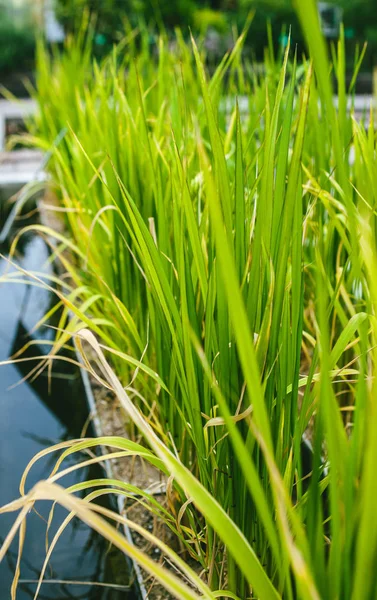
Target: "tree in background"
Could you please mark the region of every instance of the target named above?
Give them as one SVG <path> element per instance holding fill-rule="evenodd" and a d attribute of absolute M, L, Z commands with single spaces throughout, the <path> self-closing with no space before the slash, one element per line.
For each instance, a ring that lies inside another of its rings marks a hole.
<path fill-rule="evenodd" d="M 35 44 L 34 33 L 30 22 L 25 19 L 16 19 L 12 13 L 4 7 L 0 5 L 0 74 L 7 74 L 13 71 L 28 71 L 33 68 Z"/>
<path fill-rule="evenodd" d="M 342 0 L 341 4 L 344 9 L 344 24 L 349 33 L 349 37 L 358 41 L 362 42 L 366 40 L 368 43 L 368 61 L 370 67 L 377 66 L 377 6 L 375 0 Z"/>
<path fill-rule="evenodd" d="M 255 45 L 263 48 L 266 37 L 266 19 L 272 20 L 275 26 L 281 28 L 285 17 L 291 16 L 291 12 L 286 0 L 155 0 L 56 0 L 56 15 L 67 31 L 74 31 L 76 27 L 80 26 L 84 8 L 96 17 L 96 26 L 98 33 L 111 43 L 117 39 L 123 31 L 122 21 L 125 17 L 133 25 L 137 25 L 141 18 L 146 24 L 160 28 L 172 29 L 176 26 L 189 27 L 201 31 L 212 28 L 223 34 L 230 30 L 230 25 L 236 23 L 241 29 L 249 10 L 256 7 L 256 14 L 252 30 Z"/>
<path fill-rule="evenodd" d="M 56 11 L 57 16 L 67 31 L 73 31 L 80 23 L 84 8 L 92 14 L 96 15 L 97 25 L 99 32 L 113 39 L 121 28 L 122 18 L 127 18 L 132 24 L 136 24 L 141 17 L 145 22 L 169 28 L 179 25 L 188 25 L 192 24 L 193 14 L 197 3 L 192 0 L 150 0 L 57 0 Z"/>
<path fill-rule="evenodd" d="M 266 29 L 266 20 L 270 20 L 275 43 L 277 45 L 283 25 L 291 27 L 293 44 L 298 45 L 299 50 L 304 50 L 304 43 L 293 6 L 293 0 L 238 0 L 238 8 L 240 15 L 253 7 L 256 11 L 253 24 L 250 30 L 249 39 L 256 50 L 258 58 L 263 58 L 258 49 L 265 47 L 267 42 Z M 346 34 L 349 57 L 354 57 L 356 45 L 362 46 L 367 40 L 368 46 L 363 68 L 369 70 L 377 65 L 377 0 L 324 0 L 329 4 L 340 6 L 343 10 L 343 21 Z"/>
<path fill-rule="evenodd" d="M 171 30 L 176 26 L 180 26 L 185 30 L 189 27 L 202 33 L 208 30 L 214 30 L 223 35 L 230 32 L 232 24 L 237 25 L 238 30 L 242 29 L 246 16 L 251 9 L 255 9 L 254 20 L 249 32 L 247 43 L 252 49 L 257 60 L 262 60 L 264 49 L 268 41 L 266 23 L 270 21 L 275 47 L 280 44 L 283 31 L 291 28 L 292 42 L 298 46 L 299 52 L 304 50 L 302 35 L 291 0 L 56 0 L 57 15 L 67 31 L 72 31 L 80 23 L 84 9 L 96 15 L 97 38 L 100 44 L 109 45 L 121 38 L 124 32 L 123 22 L 125 18 L 135 27 L 141 20 L 149 26 Z M 350 47 L 350 56 L 354 55 L 355 45 L 368 39 L 369 45 L 365 65 L 369 70 L 377 61 L 377 16 L 375 6 L 376 0 L 326 0 L 330 3 L 340 5 L 344 11 L 344 23 Z"/>

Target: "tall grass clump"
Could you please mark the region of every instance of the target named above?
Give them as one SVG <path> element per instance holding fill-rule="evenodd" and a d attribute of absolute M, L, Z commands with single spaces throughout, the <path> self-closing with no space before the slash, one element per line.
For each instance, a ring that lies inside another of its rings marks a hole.
<path fill-rule="evenodd" d="M 377 583 L 373 565 L 377 549 L 377 525 L 374 516 L 376 441 L 375 371 L 376 301 L 375 203 L 377 199 L 376 142 L 372 109 L 367 129 L 353 116 L 353 88 L 363 53 L 355 59 L 355 75 L 348 91 L 345 86 L 345 45 L 343 33 L 333 52 L 332 70 L 338 81 L 338 108 L 334 107 L 329 63 L 314 1 L 296 4 L 307 40 L 310 59 L 299 61 L 289 46 L 278 58 L 267 49 L 264 74 L 259 76 L 242 51 L 247 27 L 209 78 L 204 53 L 193 39 L 188 44 L 177 30 L 173 52 L 163 34 L 154 53 L 146 42 L 146 33 L 127 32 L 123 44 L 99 64 L 91 61 L 90 36 L 68 41 L 64 54 L 50 56 L 41 44 L 38 50 L 37 98 L 41 109 L 27 141 L 51 152 L 51 185 L 66 216 L 66 236 L 39 225 L 40 233 L 57 238 L 55 254 L 68 274 L 51 314 L 63 308 L 51 357 L 75 335 L 84 355 L 88 342 L 95 351 L 100 381 L 115 391 L 129 422 L 129 430 L 143 434 L 141 444 L 122 438 L 109 438 L 107 445 L 127 455 L 139 454 L 171 477 L 169 512 L 141 490 L 142 501 L 173 530 L 184 550 L 183 559 L 163 547 L 190 586 L 139 553 L 98 515 L 103 509 L 76 496 L 77 487 L 66 491 L 55 484 L 65 473 L 57 471 L 66 455 L 105 441 L 72 441 L 61 457 L 50 479 L 26 493 L 23 480 L 21 498 L 2 510 L 22 509 L 8 542 L 20 526 L 21 549 L 25 514 L 38 498 L 48 498 L 60 502 L 138 560 L 178 598 L 336 598 L 365 600 L 376 596 Z M 100 488 L 98 493 L 131 494 L 127 482 L 87 482 Z M 196 571 L 187 565 L 188 556 L 199 566 Z"/>

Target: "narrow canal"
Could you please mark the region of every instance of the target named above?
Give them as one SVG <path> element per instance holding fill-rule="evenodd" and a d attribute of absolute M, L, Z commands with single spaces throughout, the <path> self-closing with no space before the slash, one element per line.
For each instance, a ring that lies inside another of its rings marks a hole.
<path fill-rule="evenodd" d="M 39 451 L 62 440 L 79 436 L 88 416 L 79 370 L 68 369 L 62 361 L 55 369 L 50 391 L 47 376 L 42 374 L 35 382 L 23 380 L 35 362 L 0 366 L 0 506 L 18 497 L 20 478 L 29 460 Z M 57 544 L 39 598 L 44 599 L 118 600 L 136 598 L 129 585 L 130 581 L 124 556 L 112 549 L 87 527 L 75 519 L 71 523 Z M 51 299 L 45 290 L 25 285 L 0 282 L 0 361 L 6 360 L 28 341 L 27 334 L 49 307 Z M 52 504 L 45 502 L 38 505 L 39 515 L 32 511 L 27 518 L 27 531 L 21 566 L 21 575 L 17 599 L 24 600 L 34 597 L 36 584 L 45 556 L 46 519 Z M 19 247 L 16 260 L 23 269 L 39 271 L 51 270 L 48 260 L 48 249 L 41 237 L 29 235 Z M 16 561 L 18 544 L 16 539 L 0 567 L 0 599 L 6 600 L 11 598 L 10 590 Z M 36 464 L 31 473 L 28 486 L 50 474 L 53 463 L 51 457 Z M 0 546 L 12 524 L 16 514 L 0 515 Z M 6 257 L 10 247 L 5 244 L 0 250 L 4 257 L 0 259 L 0 278 L 9 267 Z M 64 482 L 67 486 L 84 479 L 86 474 L 80 470 L 65 478 Z M 53 533 L 67 514 L 65 510 L 58 507 L 54 521 Z M 89 585 L 88 581 L 110 585 Z M 101 471 L 95 476 L 104 476 Z M 30 352 L 37 352 L 35 346 Z M 39 332 L 38 337 L 47 333 Z"/>

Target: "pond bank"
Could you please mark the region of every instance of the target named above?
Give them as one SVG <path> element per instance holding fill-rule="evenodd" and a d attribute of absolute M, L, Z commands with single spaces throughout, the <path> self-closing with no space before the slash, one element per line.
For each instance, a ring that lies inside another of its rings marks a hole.
<path fill-rule="evenodd" d="M 66 367 L 68 363 L 60 362 L 53 372 L 50 389 L 47 375 L 42 375 L 34 381 L 25 379 L 36 362 L 25 362 L 0 366 L 0 506 L 19 497 L 19 483 L 25 467 L 36 453 L 63 440 L 79 437 L 88 419 L 88 410 L 79 370 Z M 39 597 L 53 600 L 71 598 L 85 600 L 132 600 L 137 597 L 130 587 L 131 582 L 124 556 L 118 552 L 109 551 L 108 544 L 75 518 L 66 529 L 56 547 Z M 0 361 L 5 361 L 32 339 L 27 334 L 50 307 L 51 299 L 48 291 L 21 283 L 1 282 L 0 289 L 2 311 L 0 315 Z M 18 600 L 25 600 L 33 597 L 45 554 L 46 521 L 52 505 L 44 503 L 38 507 L 40 514 L 30 513 L 27 522 L 27 532 L 21 565 L 21 580 L 17 596 Z M 20 243 L 15 261 L 23 269 L 51 273 L 48 248 L 40 237 L 31 234 Z M 7 557 L 0 565 L 0 598 L 9 598 L 17 554 L 17 540 L 15 540 Z M 38 461 L 33 468 L 27 483 L 28 490 L 36 481 L 47 478 L 55 462 L 50 455 L 44 460 Z M 93 471 L 79 469 L 65 478 L 64 483 L 70 485 L 89 478 L 104 476 L 100 466 Z M 0 515 L 0 543 L 4 540 L 14 520 L 14 514 Z M 57 507 L 49 536 L 50 540 L 66 515 L 66 510 Z M 0 277 L 11 269 L 6 257 L 10 246 L 3 245 L 0 252 L 6 256 L 0 261 Z M 23 358 L 37 354 L 43 346 L 32 346 Z M 49 338 L 47 329 L 34 335 L 39 338 Z M 76 455 L 69 464 L 82 460 L 82 456 Z"/>

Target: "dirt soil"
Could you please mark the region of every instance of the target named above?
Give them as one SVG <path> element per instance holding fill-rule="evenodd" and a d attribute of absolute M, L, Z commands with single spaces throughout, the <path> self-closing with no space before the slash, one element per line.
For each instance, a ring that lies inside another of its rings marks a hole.
<path fill-rule="evenodd" d="M 150 493 L 163 507 L 167 509 L 166 486 L 166 479 L 157 469 L 139 457 L 111 460 L 111 467 L 115 478 L 132 484 Z M 100 386 L 92 377 L 91 383 L 96 405 L 97 414 L 99 418 L 103 435 L 127 437 L 127 422 L 117 399 L 112 392 Z M 127 518 L 151 532 L 159 539 L 176 551 L 180 551 L 176 537 L 165 524 L 138 502 L 136 496 L 134 500 L 127 500 L 124 510 Z M 132 538 L 136 547 L 142 550 L 159 563 L 170 569 L 174 570 L 160 550 L 154 546 L 142 536 L 136 532 L 132 532 Z M 169 600 L 173 598 L 158 582 L 145 571 L 141 569 L 148 600 Z"/>

